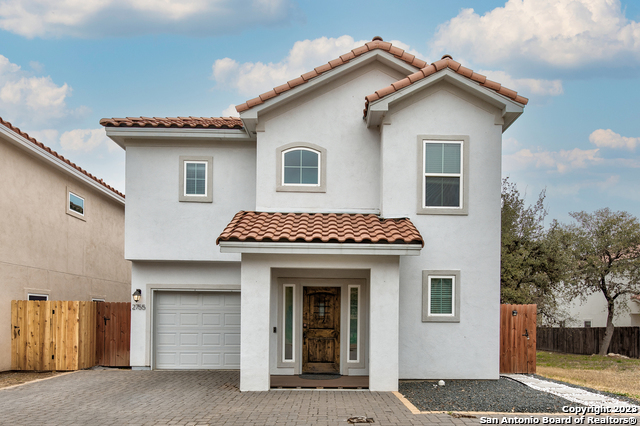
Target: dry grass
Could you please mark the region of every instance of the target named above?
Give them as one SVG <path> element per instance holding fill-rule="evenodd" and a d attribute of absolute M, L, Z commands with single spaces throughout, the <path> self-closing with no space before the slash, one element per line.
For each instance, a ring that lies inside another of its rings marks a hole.
<path fill-rule="evenodd" d="M 542 352 L 537 352 L 537 374 L 549 378 L 633 398 L 640 401 L 640 360 L 627 358 L 592 355 L 579 355 Z"/>
<path fill-rule="evenodd" d="M 0 388 L 12 386 L 25 383 L 36 380 L 52 377 L 63 373 L 59 372 L 44 372 L 22 371 L 7 371 L 5 372 L 0 372 Z"/>

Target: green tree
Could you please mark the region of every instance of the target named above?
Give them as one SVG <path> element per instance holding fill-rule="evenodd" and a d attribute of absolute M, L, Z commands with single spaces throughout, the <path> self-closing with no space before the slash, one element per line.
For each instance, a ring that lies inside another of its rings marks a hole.
<path fill-rule="evenodd" d="M 516 185 L 505 178 L 502 183 L 501 248 L 501 303 L 520 304 L 538 304 L 539 321 L 545 323 L 558 323 L 563 317 L 556 299 L 557 289 L 562 281 L 564 257 L 555 239 L 549 239 L 545 230 L 544 221 L 547 213 L 544 205 L 545 191 L 541 191 L 535 204 L 527 206 Z"/>
<path fill-rule="evenodd" d="M 564 241 L 559 246 L 564 248 L 569 256 L 569 263 L 565 280 L 567 295 L 571 298 L 578 298 L 585 300 L 587 296 L 598 292 L 602 293 L 607 303 L 608 310 L 606 332 L 600 347 L 599 355 L 606 355 L 614 332 L 613 320 L 616 313 L 616 301 L 620 296 L 640 293 L 640 224 L 637 218 L 626 212 L 613 212 L 607 207 L 591 214 L 584 212 L 570 212 L 571 217 L 577 222 L 569 225 L 558 225 L 556 231 L 557 241 Z"/>

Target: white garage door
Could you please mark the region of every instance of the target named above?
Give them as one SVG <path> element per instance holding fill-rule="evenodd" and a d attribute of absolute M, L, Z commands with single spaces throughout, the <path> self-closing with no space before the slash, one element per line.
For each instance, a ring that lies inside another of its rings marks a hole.
<path fill-rule="evenodd" d="M 154 306 L 155 312 L 155 369 L 240 369 L 240 292 L 157 292 Z"/>

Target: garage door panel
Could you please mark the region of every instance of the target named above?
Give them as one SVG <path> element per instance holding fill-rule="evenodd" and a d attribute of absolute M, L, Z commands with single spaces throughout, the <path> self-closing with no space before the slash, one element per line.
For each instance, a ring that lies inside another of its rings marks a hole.
<path fill-rule="evenodd" d="M 181 313 L 180 316 L 180 325 L 183 326 L 194 326 L 199 324 L 199 314 L 197 313 Z"/>
<path fill-rule="evenodd" d="M 155 307 L 155 368 L 162 369 L 239 369 L 240 357 L 240 293 L 216 292 L 156 292 Z"/>
<path fill-rule="evenodd" d="M 233 345 L 240 345 L 240 334 L 234 334 L 226 333 L 224 337 L 224 341 L 226 346 Z"/>
<path fill-rule="evenodd" d="M 179 295 L 176 293 L 173 293 L 169 294 L 165 294 L 162 298 L 158 298 L 156 302 L 157 305 L 160 306 L 166 307 L 173 306 L 179 306 Z"/>
<path fill-rule="evenodd" d="M 203 355 L 202 362 L 203 366 L 210 368 L 215 368 L 219 366 L 221 362 L 221 358 L 220 353 L 203 353 Z"/>
<path fill-rule="evenodd" d="M 228 313 L 224 315 L 224 325 L 227 326 L 240 326 L 240 314 L 230 313 Z"/>
<path fill-rule="evenodd" d="M 238 354 L 227 354 L 229 353 L 225 354 L 225 364 L 231 367 L 232 366 L 239 368 L 240 366 L 240 355 Z"/>
<path fill-rule="evenodd" d="M 202 302 L 203 306 L 222 306 L 223 302 L 221 302 L 225 299 L 224 295 L 219 295 L 211 293 L 212 294 L 207 294 L 203 295 Z"/>
<path fill-rule="evenodd" d="M 175 346 L 177 341 L 176 336 L 177 334 L 174 332 L 171 332 L 167 333 L 158 333 L 156 338 L 156 342 L 158 346 Z"/>
<path fill-rule="evenodd" d="M 202 338 L 203 336 L 203 345 L 207 346 L 212 345 L 219 345 L 220 343 L 220 334 L 218 333 L 203 333 Z"/>
<path fill-rule="evenodd" d="M 196 293 L 185 293 L 180 295 L 180 303 L 181 307 L 196 306 L 200 304 L 201 297 Z"/>
<path fill-rule="evenodd" d="M 203 325 L 210 326 L 219 326 L 221 323 L 220 319 L 222 315 L 218 314 L 203 313 L 202 317 Z"/>
<path fill-rule="evenodd" d="M 180 345 L 183 346 L 197 346 L 198 344 L 198 334 L 196 333 L 181 333 L 180 336 Z"/>
<path fill-rule="evenodd" d="M 197 367 L 199 363 L 199 354 L 195 352 L 181 352 L 179 355 L 180 365 L 183 367 L 187 366 L 190 367 Z"/>
<path fill-rule="evenodd" d="M 158 325 L 177 325 L 177 315 L 174 313 L 160 313 L 157 315 L 157 319 Z"/>
<path fill-rule="evenodd" d="M 177 364 L 177 353 L 173 352 L 165 353 L 167 352 L 156 352 L 156 364 L 158 368 L 173 368 L 173 366 Z"/>

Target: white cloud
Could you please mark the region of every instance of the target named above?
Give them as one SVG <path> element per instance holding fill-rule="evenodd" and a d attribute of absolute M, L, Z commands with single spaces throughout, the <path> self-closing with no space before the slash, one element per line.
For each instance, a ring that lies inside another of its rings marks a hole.
<path fill-rule="evenodd" d="M 112 151 L 110 141 L 102 127 L 98 129 L 77 129 L 65 132 L 60 136 L 60 144 L 63 149 L 70 151 L 78 151 L 87 152 L 92 151 L 101 145 L 106 144 L 110 151 Z"/>
<path fill-rule="evenodd" d="M 45 145 L 51 147 L 53 147 L 57 145 L 59 138 L 58 139 L 59 131 L 55 129 L 45 129 L 41 130 L 26 130 L 29 135 Z"/>
<path fill-rule="evenodd" d="M 59 37 L 63 36 L 86 37 L 115 36 L 167 33 L 193 35 L 213 35 L 239 31 L 250 27 L 280 25 L 295 19 L 298 13 L 292 0 L 91 0 L 0 0 L 0 28 L 29 38 L 38 37 Z"/>
<path fill-rule="evenodd" d="M 235 107 L 235 104 L 230 104 L 222 113 L 221 117 L 239 117 L 239 113 L 237 111 Z"/>
<path fill-rule="evenodd" d="M 503 71 L 482 70 L 478 70 L 478 73 L 482 74 L 491 80 L 498 82 L 502 85 L 510 89 L 515 90 L 524 96 L 530 96 L 534 95 L 543 96 L 555 96 L 563 94 L 562 80 L 553 80 L 522 78 L 515 78 Z"/>
<path fill-rule="evenodd" d="M 71 112 L 66 105 L 66 99 L 71 95 L 72 89 L 68 84 L 57 85 L 49 76 L 43 77 L 34 76 L 30 73 L 25 71 L 19 66 L 10 62 L 8 58 L 0 55 L 0 115 L 15 124 L 26 125 L 33 127 L 40 127 L 45 124 L 73 113 L 83 114 L 84 108 Z"/>
<path fill-rule="evenodd" d="M 610 129 L 598 129 L 591 133 L 588 139 L 598 147 L 617 148 L 625 148 L 631 151 L 635 150 L 635 146 L 640 145 L 640 137 L 626 137 L 614 132 Z"/>
<path fill-rule="evenodd" d="M 585 150 L 575 148 L 571 150 L 549 151 L 540 151 L 533 152 L 529 149 L 522 149 L 515 153 L 503 156 L 503 161 L 505 165 L 505 169 L 516 170 L 531 167 L 550 170 L 554 170 L 560 173 L 565 173 L 574 169 L 580 169 L 601 163 L 605 160 L 599 156 L 599 149 Z"/>
<path fill-rule="evenodd" d="M 217 59 L 212 67 L 212 78 L 217 82 L 219 87 L 225 87 L 237 90 L 241 95 L 254 97 L 299 76 L 344 54 L 355 48 L 364 45 L 368 40 L 355 41 L 351 36 L 345 35 L 337 38 L 331 38 L 323 37 L 312 40 L 297 41 L 289 52 L 288 56 L 278 63 L 246 62 L 241 64 L 230 58 Z M 424 59 L 423 56 L 413 50 L 406 44 L 393 40 L 392 44 L 412 54 Z"/>
<path fill-rule="evenodd" d="M 604 60 L 615 58 L 630 59 L 640 59 L 640 23 L 626 19 L 619 0 L 508 0 L 504 7 L 499 7 L 480 16 L 471 9 L 463 9 L 457 16 L 440 26 L 432 42 L 434 52 L 453 51 L 456 55 L 462 54 L 481 64 L 502 63 L 548 64 L 560 68 L 571 68 L 590 63 L 600 63 Z M 619 63 L 609 61 L 607 66 L 615 66 Z"/>

